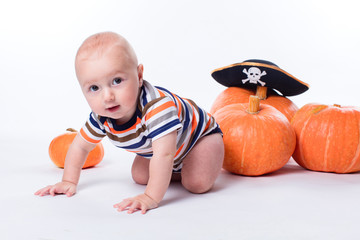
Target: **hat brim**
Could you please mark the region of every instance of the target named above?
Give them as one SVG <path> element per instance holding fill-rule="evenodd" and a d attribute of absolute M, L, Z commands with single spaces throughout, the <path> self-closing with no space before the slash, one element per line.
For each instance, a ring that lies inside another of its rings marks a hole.
<path fill-rule="evenodd" d="M 211 75 L 218 82 L 223 85 L 227 87 L 237 87 L 253 89 L 257 86 L 262 86 L 274 89 L 280 92 L 284 96 L 292 96 L 300 94 L 308 90 L 309 89 L 309 85 L 301 81 L 290 74 L 281 69 L 274 64 L 273 65 L 266 61 L 260 62 L 249 61 L 245 61 L 245 62 L 234 64 L 221 68 L 214 70 Z M 259 75 L 255 79 L 250 76 L 250 72 L 255 72 Z M 253 67 L 253 69 L 249 69 Z"/>

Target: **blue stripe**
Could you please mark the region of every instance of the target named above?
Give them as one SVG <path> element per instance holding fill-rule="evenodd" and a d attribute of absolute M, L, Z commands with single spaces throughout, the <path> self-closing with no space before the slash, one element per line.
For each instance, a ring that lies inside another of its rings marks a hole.
<path fill-rule="evenodd" d="M 145 106 L 148 102 L 146 98 L 147 95 L 145 91 L 144 85 L 143 85 L 141 90 L 143 94 L 142 98 L 143 106 Z"/>
<path fill-rule="evenodd" d="M 101 123 L 102 124 L 104 124 L 106 122 L 107 118 L 108 117 L 105 117 L 101 116 L 99 120 Z"/>
<path fill-rule="evenodd" d="M 197 126 L 197 128 L 191 143 L 189 149 L 191 149 L 195 143 L 196 143 L 198 139 L 200 134 L 201 134 L 201 130 L 204 123 L 203 124 L 204 118 L 203 113 L 201 109 L 199 109 L 199 120 Z"/>
<path fill-rule="evenodd" d="M 141 154 L 137 153 L 137 155 L 147 158 L 150 158 L 154 155 L 152 154 Z"/>
<path fill-rule="evenodd" d="M 117 147 L 125 149 L 136 149 L 144 145 L 147 139 L 144 135 L 141 140 L 139 141 L 141 142 L 135 143 L 135 144 L 124 147 L 117 146 Z"/>
<path fill-rule="evenodd" d="M 165 92 L 169 94 L 172 98 L 176 105 L 176 100 L 174 96 L 173 97 L 173 93 L 172 93 L 166 89 L 158 86 L 156 86 L 154 87 Z"/>
<path fill-rule="evenodd" d="M 189 111 L 187 105 L 182 98 L 179 98 L 182 104 L 182 108 L 184 112 L 185 110 L 185 119 L 183 125 L 183 129 L 187 129 L 189 124 L 190 124 L 190 119 L 189 115 L 190 117 Z"/>
<path fill-rule="evenodd" d="M 127 122 L 121 125 L 119 125 L 117 124 L 115 119 L 113 119 L 109 118 L 113 126 L 113 128 L 117 131 L 123 131 L 128 129 L 137 123 L 137 118 L 141 118 L 141 114 L 142 114 L 138 108 L 139 107 L 137 107 L 135 112 L 131 119 Z"/>
<path fill-rule="evenodd" d="M 183 99 L 177 95 L 176 95 L 181 102 L 180 104 L 182 105 L 182 109 L 185 109 L 185 119 L 183 125 L 183 129 L 187 129 L 187 128 L 190 123 L 189 111 L 187 105 Z M 172 93 L 166 89 L 158 86 L 154 86 L 158 89 L 163 91 L 167 93 L 171 96 L 175 103 L 177 107 L 178 108 L 176 98 L 175 98 L 173 93 Z"/>
<path fill-rule="evenodd" d="M 105 130 L 100 127 L 98 123 L 94 118 L 93 113 L 90 113 L 90 114 L 89 118 L 92 125 L 96 128 L 100 130 L 105 134 L 106 133 Z"/>
<path fill-rule="evenodd" d="M 153 138 L 159 134 L 166 131 L 167 130 L 180 123 L 179 119 L 174 119 L 174 120 L 166 124 L 162 127 L 161 127 L 158 129 L 152 132 L 148 135 L 149 138 Z"/>

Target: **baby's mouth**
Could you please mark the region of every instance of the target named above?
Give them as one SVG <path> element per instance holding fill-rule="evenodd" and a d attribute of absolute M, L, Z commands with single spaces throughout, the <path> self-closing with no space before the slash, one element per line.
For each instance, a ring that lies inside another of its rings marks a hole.
<path fill-rule="evenodd" d="M 113 107 L 106 108 L 107 111 L 113 112 L 117 111 L 120 107 L 118 104 L 117 106 L 113 106 Z"/>

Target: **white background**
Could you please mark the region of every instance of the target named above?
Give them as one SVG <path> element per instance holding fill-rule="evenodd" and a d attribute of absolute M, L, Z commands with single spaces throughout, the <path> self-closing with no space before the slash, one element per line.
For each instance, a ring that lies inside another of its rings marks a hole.
<path fill-rule="evenodd" d="M 216 96 L 225 88 L 213 80 L 210 74 L 213 69 L 254 58 L 272 61 L 281 68 L 310 85 L 310 90 L 301 95 L 289 98 L 300 107 L 311 102 L 359 106 L 360 5 L 358 1 L 307 0 L 299 1 L 283 0 L 164 1 L 86 0 L 39 1 L 0 0 L 0 72 L 1 90 L 0 99 L 2 132 L 0 136 L 1 159 L 0 178 L 1 199 L 0 210 L 0 239 L 134 239 L 181 239 L 356 239 L 359 222 L 359 174 L 342 175 L 312 172 L 303 169 L 292 161 L 278 172 L 262 177 L 240 177 L 223 172 L 212 192 L 202 195 L 189 194 L 178 184 L 171 185 L 161 207 L 145 215 L 120 213 L 111 208 L 113 203 L 142 192 L 144 188 L 133 183 L 129 172 L 133 156 L 104 142 L 106 154 L 104 160 L 98 167 L 84 171 L 77 195 L 69 199 L 63 196 L 40 198 L 32 195 L 37 189 L 60 180 L 62 171 L 50 162 L 47 153 L 49 142 L 68 127 L 80 128 L 86 119 L 90 110 L 80 91 L 74 72 L 74 55 L 85 37 L 100 31 L 115 31 L 126 37 L 132 44 L 145 68 L 144 77 L 155 85 L 163 86 L 184 97 L 190 98 L 209 111 Z"/>

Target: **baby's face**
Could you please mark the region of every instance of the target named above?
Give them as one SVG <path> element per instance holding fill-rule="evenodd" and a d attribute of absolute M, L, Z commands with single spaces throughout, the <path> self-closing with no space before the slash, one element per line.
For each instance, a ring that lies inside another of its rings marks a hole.
<path fill-rule="evenodd" d="M 107 51 L 100 56 L 95 56 L 95 54 L 83 60 L 76 60 L 76 72 L 81 88 L 86 99 L 93 112 L 99 115 L 111 118 L 116 119 L 118 124 L 123 124 L 129 121 L 135 112 L 137 104 L 139 89 L 142 85 L 142 75 L 143 69 L 142 65 L 137 66 L 132 60 L 131 62 L 127 54 L 120 50 L 113 50 L 111 51 Z"/>

